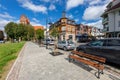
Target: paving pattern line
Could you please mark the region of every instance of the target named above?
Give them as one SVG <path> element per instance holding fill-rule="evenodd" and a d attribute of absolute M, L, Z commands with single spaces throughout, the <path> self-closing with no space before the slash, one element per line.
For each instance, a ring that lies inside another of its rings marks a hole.
<path fill-rule="evenodd" d="M 12 67 L 9 72 L 5 80 L 17 80 L 19 75 L 20 67 L 21 69 L 22 60 L 24 53 L 23 52 L 25 49 L 27 42 L 26 42 L 19 53 L 18 57 L 17 58 L 12 66 Z"/>

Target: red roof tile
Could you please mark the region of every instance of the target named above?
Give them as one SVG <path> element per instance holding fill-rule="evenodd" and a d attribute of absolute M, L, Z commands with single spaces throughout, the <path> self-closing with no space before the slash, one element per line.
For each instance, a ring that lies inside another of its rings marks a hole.
<path fill-rule="evenodd" d="M 44 30 L 44 27 L 42 26 L 33 26 L 34 27 L 34 31 L 35 30 L 41 29 Z"/>

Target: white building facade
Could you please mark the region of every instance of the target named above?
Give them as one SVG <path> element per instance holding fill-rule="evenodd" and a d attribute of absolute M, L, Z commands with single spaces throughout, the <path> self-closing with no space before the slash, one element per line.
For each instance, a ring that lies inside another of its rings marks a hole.
<path fill-rule="evenodd" d="M 107 9 L 105 11 L 102 15 L 101 17 L 103 18 L 102 22 L 103 26 L 103 31 L 106 35 L 106 37 L 120 37 L 120 0 L 114 0 L 107 5 Z"/>
<path fill-rule="evenodd" d="M 102 29 L 100 29 L 96 27 L 92 27 L 91 35 L 97 38 L 98 39 L 102 39 L 104 35 L 104 33 L 102 33 Z"/>

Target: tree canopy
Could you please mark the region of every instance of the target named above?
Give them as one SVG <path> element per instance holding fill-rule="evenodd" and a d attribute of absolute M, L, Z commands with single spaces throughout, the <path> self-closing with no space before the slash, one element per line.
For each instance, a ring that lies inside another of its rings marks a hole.
<path fill-rule="evenodd" d="M 53 28 L 50 35 L 51 35 L 56 38 L 57 36 L 58 38 L 59 33 L 57 28 Z"/>
<path fill-rule="evenodd" d="M 17 39 L 21 38 L 25 40 L 31 40 L 34 36 L 34 28 L 30 25 L 17 24 L 13 22 L 9 22 L 5 27 L 5 31 L 7 35 L 9 38 L 19 40 Z"/>
<path fill-rule="evenodd" d="M 38 40 L 40 40 L 44 38 L 44 30 L 39 29 L 34 32 L 36 32 L 36 36 Z"/>

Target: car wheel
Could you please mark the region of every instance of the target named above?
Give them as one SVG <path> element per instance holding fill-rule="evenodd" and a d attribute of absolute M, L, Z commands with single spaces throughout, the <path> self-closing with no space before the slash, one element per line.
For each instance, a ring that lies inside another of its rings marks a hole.
<path fill-rule="evenodd" d="M 68 48 L 64 47 L 64 51 L 67 51 L 67 49 Z"/>

